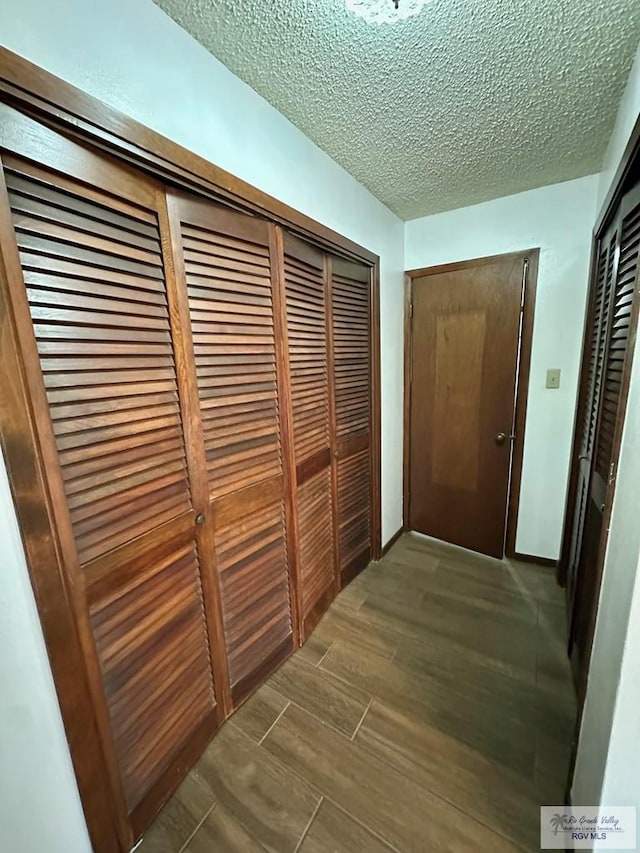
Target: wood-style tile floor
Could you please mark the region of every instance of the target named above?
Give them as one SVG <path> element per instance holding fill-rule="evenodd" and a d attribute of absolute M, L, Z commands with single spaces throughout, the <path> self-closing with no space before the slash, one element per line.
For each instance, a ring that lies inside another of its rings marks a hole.
<path fill-rule="evenodd" d="M 338 598 L 306 644 L 224 725 L 192 772 L 146 834 L 141 849 L 145 853 L 390 853 L 539 850 L 539 804 L 562 804 L 576 708 L 565 653 L 565 620 L 562 593 L 549 569 L 479 556 L 414 534 L 405 534 L 381 562 L 371 564 Z"/>

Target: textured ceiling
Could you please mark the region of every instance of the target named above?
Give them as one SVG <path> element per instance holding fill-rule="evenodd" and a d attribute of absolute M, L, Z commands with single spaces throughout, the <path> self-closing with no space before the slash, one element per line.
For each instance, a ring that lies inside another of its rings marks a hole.
<path fill-rule="evenodd" d="M 392 25 L 372 26 L 347 11 L 343 0 L 158 0 L 157 4 L 401 217 L 413 218 L 589 174 L 599 170 L 620 99 L 640 35 L 640 3 L 636 0 L 432 0 L 419 16 Z"/>

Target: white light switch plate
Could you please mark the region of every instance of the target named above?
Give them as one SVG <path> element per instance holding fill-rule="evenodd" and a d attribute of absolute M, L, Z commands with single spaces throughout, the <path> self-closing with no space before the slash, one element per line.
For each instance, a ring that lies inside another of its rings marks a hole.
<path fill-rule="evenodd" d="M 560 385 L 561 369 L 548 369 L 546 376 L 546 389 L 559 389 Z"/>

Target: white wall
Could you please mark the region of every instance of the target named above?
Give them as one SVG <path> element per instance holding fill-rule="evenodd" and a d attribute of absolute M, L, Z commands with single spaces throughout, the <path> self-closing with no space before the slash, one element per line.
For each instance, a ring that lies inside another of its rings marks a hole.
<path fill-rule="evenodd" d="M 0 850 L 18 853 L 34 853 L 45 850 L 49 853 L 73 853 L 90 850 L 77 789 L 38 616 L 29 579 L 4 464 L 0 461 Z"/>
<path fill-rule="evenodd" d="M 640 490 L 637 485 L 640 480 L 640 356 L 636 349 L 619 465 L 619 475 L 614 501 L 593 650 L 572 795 L 574 804 L 599 803 L 607 764 L 610 735 L 612 728 L 623 655 L 632 605 L 640 611 L 640 597 L 633 598 L 640 547 Z M 640 682 L 636 679 L 624 687 L 635 696 L 631 709 L 637 720 L 640 703 Z M 638 774 L 640 752 L 633 753 L 630 743 L 623 751 L 632 761 Z M 628 655 L 635 660 L 636 668 L 640 662 L 640 646 L 628 646 Z M 635 791 L 640 808 L 640 776 L 637 780 Z M 610 782 L 615 785 L 615 777 L 608 772 Z M 624 804 L 614 800 L 608 804 Z M 633 618 L 640 619 L 640 613 L 636 613 Z M 630 660 L 627 672 L 633 667 Z"/>
<path fill-rule="evenodd" d="M 382 542 L 387 541 L 402 524 L 402 471 L 403 315 L 403 223 L 290 123 L 193 40 L 148 0 L 0 0 L 0 43 L 37 64 L 375 252 L 381 256 L 382 470 Z M 65 853 L 79 853 L 89 848 L 67 755 L 63 748 L 63 733 L 19 541 L 15 539 L 15 519 L 3 478 L 0 509 L 13 534 L 11 550 L 2 543 L 2 615 L 10 614 L 0 633 L 0 670 L 5 676 L 0 693 L 0 727 L 3 744 L 10 743 L 7 755 L 0 756 L 0 772 L 10 792 L 0 797 L 0 849 L 18 853 L 61 850 Z M 12 836 L 9 844 L 1 835 L 8 832 Z M 17 708 L 31 709 L 19 715 Z"/>
<path fill-rule="evenodd" d="M 640 562 L 635 567 L 635 583 L 632 593 L 629 611 L 629 619 L 614 716 L 608 751 L 604 781 L 601 797 L 603 804 L 628 805 L 635 806 L 640 815 L 640 652 Z"/>
<path fill-rule="evenodd" d="M 639 47 L 620 104 L 599 177 L 598 196 L 598 209 L 600 209 L 613 182 L 618 167 L 640 110 L 640 45 Z"/>
<path fill-rule="evenodd" d="M 219 62 L 149 0 L 19 0 L 0 0 L 0 43 L 69 82 L 380 255 L 381 259 L 382 440 L 383 544 L 402 524 L 402 420 L 403 354 L 397 343 L 403 335 L 403 223 L 269 104 Z"/>
<path fill-rule="evenodd" d="M 575 408 L 587 287 L 591 237 L 596 207 L 597 175 L 554 185 L 407 222 L 405 229 L 405 258 L 407 269 L 411 269 L 539 247 L 540 253 L 520 504 L 516 545 L 518 552 L 555 560 L 559 557 Z M 560 390 L 545 390 L 547 368 L 562 369 Z"/>
<path fill-rule="evenodd" d="M 619 472 L 613 506 L 587 691 L 572 790 L 572 801 L 577 804 L 635 805 L 640 810 L 640 578 L 638 562 L 640 553 L 640 418 L 640 345 L 636 344 L 619 464 Z M 599 188 L 599 198 L 604 201 L 640 111 L 640 50 L 622 99 L 608 149 Z"/>

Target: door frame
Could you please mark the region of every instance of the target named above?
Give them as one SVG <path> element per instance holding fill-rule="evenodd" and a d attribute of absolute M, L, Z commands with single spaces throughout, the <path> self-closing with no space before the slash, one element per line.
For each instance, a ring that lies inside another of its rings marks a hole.
<path fill-rule="evenodd" d="M 614 179 L 596 220 L 592 235 L 589 277 L 589 289 L 583 330 L 581 364 L 572 445 L 569 485 L 565 507 L 565 514 L 560 558 L 557 567 L 557 581 L 562 587 L 566 586 L 569 555 L 571 544 L 571 520 L 575 507 L 578 476 L 576 461 L 579 453 L 579 440 L 577 424 L 581 423 L 586 403 L 585 389 L 588 366 L 588 355 L 586 343 L 591 334 L 592 326 L 593 301 L 595 297 L 595 289 L 594 282 L 600 241 L 613 220 L 622 197 L 640 178 L 640 115 L 637 119 Z M 616 465 L 619 454 L 621 436 L 615 435 L 612 454 Z M 628 388 L 624 398 L 624 410 L 625 412 Z M 608 526 L 609 519 L 605 517 L 602 524 Z M 603 566 L 598 566 L 601 574 Z M 612 493 L 607 499 L 612 498 Z M 593 618 L 595 623 L 595 612 Z"/>
<path fill-rule="evenodd" d="M 523 272 L 523 295 L 520 346 L 513 428 L 515 436 L 513 442 L 507 503 L 507 519 L 504 552 L 507 557 L 518 557 L 526 559 L 529 555 L 521 555 L 516 552 L 516 535 L 520 496 L 532 344 L 540 248 L 533 248 L 528 250 L 495 255 L 410 270 L 405 273 L 404 371 L 404 406 L 403 501 L 404 530 L 409 530 L 410 506 L 410 480 L 412 365 L 413 332 L 412 328 L 414 279 L 488 265 L 498 260 L 520 260 L 529 262 Z"/>
<path fill-rule="evenodd" d="M 557 581 L 562 586 L 566 585 L 571 543 L 571 520 L 574 514 L 577 489 L 580 440 L 577 425 L 581 423 L 586 403 L 586 377 L 588 369 L 588 353 L 587 342 L 590 338 L 592 325 L 592 309 L 595 292 L 595 280 L 599 243 L 613 220 L 623 196 L 640 180 L 640 116 L 638 116 L 608 192 L 596 220 L 592 236 L 588 296 L 584 324 L 579 389 L 574 424 L 569 485 L 565 507 L 565 515 L 560 559 L 557 568 Z M 598 593 L 594 597 L 593 605 L 589 614 L 587 664 L 584 678 L 577 690 L 577 711 L 572 748 L 565 792 L 565 803 L 571 804 L 571 795 L 587 689 L 603 573 L 612 511 L 618 474 L 618 464 L 627 409 L 630 376 L 636 343 L 640 297 L 636 294 L 633 302 L 629 343 L 623 367 L 623 378 L 613 440 L 612 461 L 615 466 L 614 476 L 608 479 L 602 525 L 602 531 L 595 566 Z M 572 638 L 569 633 L 568 648 Z"/>
<path fill-rule="evenodd" d="M 38 416 L 32 400 L 19 335 L 31 333 L 18 325 L 10 309 L 9 291 L 17 275 L 0 252 L 0 349 L 7 369 L 0 373 L 0 450 L 4 458 L 34 594 L 83 810 L 93 849 L 98 853 L 128 853 L 132 840 L 130 830 L 118 812 L 108 770 L 111 755 L 99 732 L 91 694 L 92 672 L 83 653 L 82 630 L 76 605 L 77 590 L 62 557 L 44 461 L 35 426 Z M 167 185 L 284 226 L 307 241 L 341 257 L 358 260 L 370 268 L 372 385 L 371 390 L 371 475 L 372 559 L 378 559 L 381 549 L 381 512 L 379 256 L 247 183 L 17 55 L 0 46 L 0 101 L 80 144 L 87 145 Z M 13 230 L 6 204 L 0 206 L 0 240 L 14 241 Z"/>
<path fill-rule="evenodd" d="M 589 353 L 586 345 L 591 333 L 597 259 L 600 242 L 617 214 L 618 207 L 623 197 L 640 179 L 640 117 L 638 117 L 611 187 L 594 226 L 592 241 L 588 296 L 584 324 L 579 390 L 574 424 L 569 485 L 566 503 L 561 553 L 557 571 L 558 581 L 562 587 L 566 585 L 570 555 L 572 518 L 574 514 L 577 490 L 580 442 L 577 426 L 582 421 L 586 404 L 586 378 L 588 369 Z M 621 391 L 615 426 L 611 458 L 614 471 L 608 478 L 600 541 L 595 566 L 597 590 L 601 585 L 612 509 L 618 473 L 618 463 L 626 414 L 630 375 L 636 340 L 640 298 L 636 292 L 632 305 L 629 342 L 623 368 Z M 586 693 L 588 672 L 600 597 L 596 595 L 589 615 L 587 667 L 585 677 L 578 686 L 579 721 Z M 573 638 L 573 626 L 569 625 L 569 644 Z"/>

